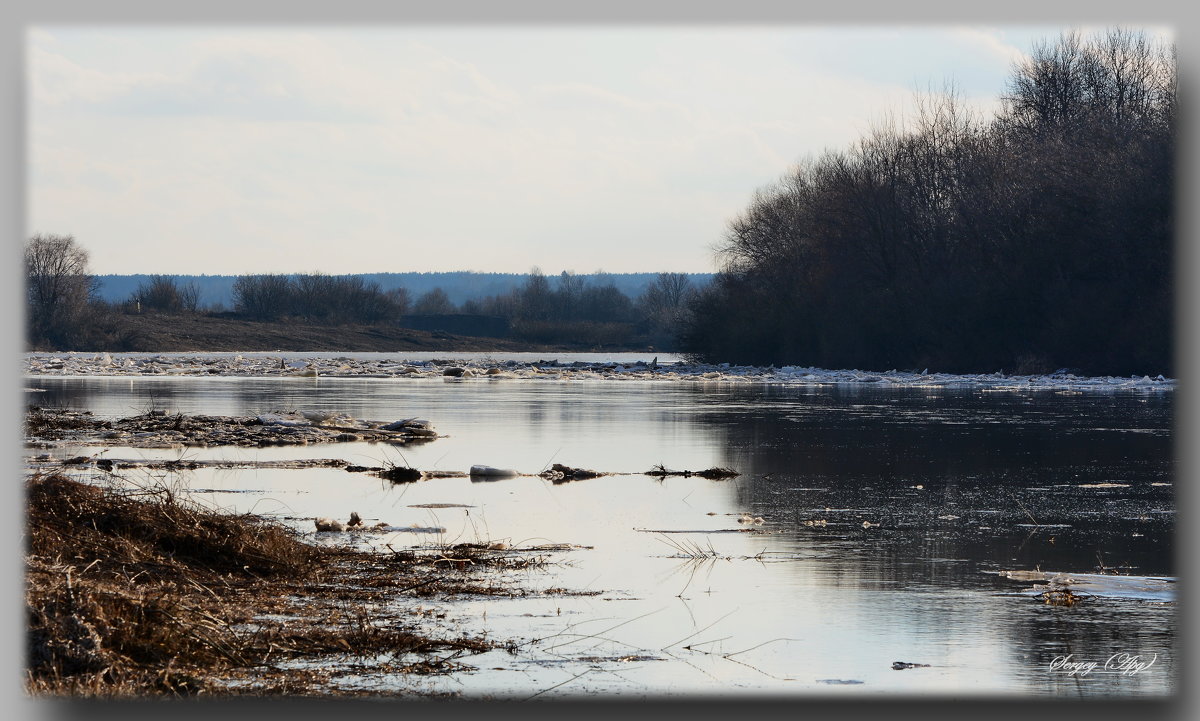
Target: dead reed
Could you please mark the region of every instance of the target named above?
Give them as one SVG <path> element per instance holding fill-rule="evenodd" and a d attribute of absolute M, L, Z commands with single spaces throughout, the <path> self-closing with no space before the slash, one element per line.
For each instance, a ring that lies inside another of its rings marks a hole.
<path fill-rule="evenodd" d="M 271 663 L 286 658 L 320 658 L 331 654 L 390 655 L 394 672 L 447 672 L 459 667 L 452 659 L 496 647 L 490 640 L 467 638 L 435 639 L 403 621 L 402 610 L 367 613 L 368 601 L 382 605 L 415 588 L 467 586 L 441 582 L 436 568 L 414 566 L 399 559 L 307 544 L 292 529 L 248 515 L 221 514 L 187 503 L 162 485 L 125 491 L 83 484 L 56 473 L 33 476 L 27 483 L 28 528 L 26 549 L 27 691 L 35 695 L 106 697 L 213 694 L 330 693 L 314 687 L 311 676 L 299 671 L 293 676 Z M 450 649 L 450 655 L 436 657 L 439 649 Z"/>

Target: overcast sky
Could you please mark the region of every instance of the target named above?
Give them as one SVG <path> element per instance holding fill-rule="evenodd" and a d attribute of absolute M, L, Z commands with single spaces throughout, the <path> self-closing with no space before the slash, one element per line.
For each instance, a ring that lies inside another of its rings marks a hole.
<path fill-rule="evenodd" d="M 780 177 L 795 161 L 848 145 L 889 114 L 903 115 L 915 92 L 954 83 L 969 106 L 990 114 L 1015 62 L 1038 40 L 1054 40 L 1062 26 L 809 27 L 805 26 L 356 27 L 40 26 L 27 32 L 28 232 L 71 234 L 89 251 L 95 273 L 401 272 L 441 270 L 614 272 L 715 270 L 713 248 L 756 189 Z"/>

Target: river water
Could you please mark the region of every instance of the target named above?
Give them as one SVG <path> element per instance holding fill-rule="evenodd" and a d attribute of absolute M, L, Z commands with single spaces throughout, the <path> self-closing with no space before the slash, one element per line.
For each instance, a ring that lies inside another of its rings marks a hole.
<path fill-rule="evenodd" d="M 1165 696 L 1177 693 L 1176 608 L 1172 578 L 1175 517 L 1171 392 L 994 391 L 982 388 L 886 388 L 858 385 L 789 386 L 661 381 L 494 382 L 484 379 L 27 377 L 29 402 L 120 417 L 155 408 L 181 413 L 250 414 L 296 409 L 337 411 L 372 420 L 426 417 L 445 438 L 407 447 L 362 443 L 267 449 L 106 450 L 112 458 L 339 458 L 363 465 L 394 463 L 426 470 L 462 470 L 479 463 L 535 474 L 554 463 L 624 474 L 558 484 L 533 476 L 484 483 L 456 477 L 400 485 L 338 470 L 201 470 L 163 476 L 207 504 L 273 516 L 310 531 L 312 516 L 348 517 L 351 510 L 402 529 L 362 541 L 381 549 L 465 541 L 583 546 L 549 555 L 550 565 L 509 579 L 535 590 L 566 588 L 570 593 L 452 601 L 437 622 L 449 630 L 518 641 L 519 653 L 493 652 L 469 659 L 473 672 L 419 679 L 379 676 L 349 657 L 339 683 L 381 690 L 452 691 L 471 697 L 725 695 L 865 696 Z M 1096 591 L 1073 607 L 1046 605 L 1025 584 L 997 574 L 1008 569 L 1085 574 L 1116 570 L 1133 581 Z M 643 475 L 659 463 L 674 470 L 731 467 L 742 474 L 731 480 Z M 739 523 L 743 513 L 763 523 Z M 897 670 L 895 661 L 922 665 Z"/>

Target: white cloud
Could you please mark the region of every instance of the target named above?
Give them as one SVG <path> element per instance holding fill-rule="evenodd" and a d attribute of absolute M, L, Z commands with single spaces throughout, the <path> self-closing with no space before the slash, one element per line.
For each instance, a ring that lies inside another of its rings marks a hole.
<path fill-rule="evenodd" d="M 999 59 L 1009 64 L 1016 63 L 1027 57 L 1026 50 L 1002 40 L 1003 31 L 975 28 L 956 27 L 949 32 L 971 46 L 978 47 L 983 51 L 994 55 Z"/>
<path fill-rule="evenodd" d="M 878 58 L 858 57 L 862 72 L 823 62 L 855 34 L 798 28 L 597 29 L 569 31 L 390 28 L 313 30 L 192 29 L 165 40 L 152 29 L 106 28 L 103 35 L 42 28 L 31 34 L 30 220 L 36 230 L 76 233 L 101 272 L 208 272 L 409 270 L 574 268 L 710 270 L 709 248 L 753 193 L 801 157 L 847 146 L 876 120 L 911 101 L 911 72 L 877 73 Z M 949 39 L 954 48 L 924 58 L 968 57 L 981 68 L 1003 66 L 1014 48 L 990 30 L 966 29 L 921 37 Z M 888 33 L 889 52 L 905 45 L 905 32 Z M 967 103 L 985 108 L 991 91 L 970 94 Z"/>
<path fill-rule="evenodd" d="M 55 106 L 77 101 L 88 103 L 105 101 L 127 92 L 143 83 L 161 81 L 162 77 L 153 73 L 136 74 L 103 72 L 74 63 L 62 54 L 50 51 L 38 44 L 31 47 L 29 59 L 32 70 L 29 83 L 30 99 L 33 105 Z M 34 39 L 42 37 L 35 34 Z"/>

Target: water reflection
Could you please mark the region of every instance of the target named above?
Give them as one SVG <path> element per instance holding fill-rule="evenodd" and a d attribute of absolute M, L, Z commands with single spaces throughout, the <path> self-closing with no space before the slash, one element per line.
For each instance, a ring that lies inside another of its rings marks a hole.
<path fill-rule="evenodd" d="M 605 632 L 605 650 L 627 655 L 630 646 L 656 655 L 633 674 L 589 678 L 589 689 L 612 693 L 712 692 L 714 674 L 724 688 L 830 692 L 829 679 L 852 680 L 849 693 L 997 691 L 1061 695 L 1173 693 L 1175 607 L 1154 602 L 1094 599 L 1073 609 L 1042 605 L 995 570 L 1038 568 L 1079 573 L 1105 567 L 1141 575 L 1171 575 L 1173 536 L 1172 395 L 990 393 L 967 389 L 782 388 L 663 383 L 446 382 L 435 380 L 204 378 L 31 378 L 28 401 L 119 416 L 154 408 L 187 413 L 249 414 L 296 408 L 338 411 L 369 419 L 428 418 L 447 439 L 394 449 L 361 443 L 316 448 L 239 450 L 246 457 L 340 457 L 359 463 L 399 458 L 422 469 L 464 470 L 478 463 L 535 473 L 552 462 L 636 474 L 660 463 L 676 468 L 734 467 L 743 475 L 731 481 L 625 475 L 556 485 L 533 477 L 486 483 L 451 478 L 396 486 L 340 471 L 198 472 L 186 481 L 219 504 L 300 518 L 357 512 L 400 526 L 443 529 L 446 539 L 537 539 L 594 546 L 545 579 L 544 586 L 600 589 L 604 597 L 464 604 L 463 623 L 477 623 L 484 607 L 489 631 L 526 637 L 563 632 L 566 624 L 625 625 Z M 522 658 L 536 668 L 482 672 L 456 682 L 481 692 L 514 686 L 530 691 L 571 678 L 600 651 L 580 644 Z M 1102 661 L 1115 653 L 1158 654 L 1157 666 L 1143 674 L 1080 677 L 1050 671 L 1051 661 L 1066 654 Z M 686 539 L 713 551 L 709 561 L 681 558 L 667 538 Z M 745 533 L 735 520 L 743 512 L 765 517 L 761 533 Z M 670 644 L 713 623 L 688 652 Z M 386 542 L 420 544 L 429 539 L 401 530 Z M 721 654 L 754 646 L 738 658 L 752 669 L 738 667 Z M 893 661 L 928 663 L 930 667 L 894 672 Z M 192 457 L 220 457 L 227 449 L 189 449 Z"/>

